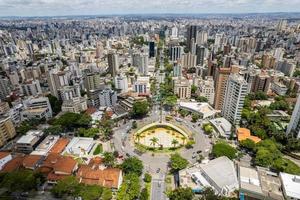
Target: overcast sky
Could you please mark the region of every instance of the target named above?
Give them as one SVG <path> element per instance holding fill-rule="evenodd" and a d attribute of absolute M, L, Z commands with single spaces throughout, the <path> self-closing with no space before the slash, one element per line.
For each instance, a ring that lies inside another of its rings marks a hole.
<path fill-rule="evenodd" d="M 159 13 L 238 13 L 261 12 L 296 12 L 300 11 L 300 0 L 0 0 L 0 16 L 42 16 L 65 15 L 87 15 L 120 14 L 136 14 Z"/>

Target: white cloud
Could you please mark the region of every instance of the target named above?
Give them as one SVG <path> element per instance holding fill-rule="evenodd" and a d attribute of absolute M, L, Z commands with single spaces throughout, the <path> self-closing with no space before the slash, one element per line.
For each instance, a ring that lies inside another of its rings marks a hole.
<path fill-rule="evenodd" d="M 278 0 L 0 0 L 0 15 L 9 15 L 13 16 L 22 15 L 52 15 L 101 14 L 106 14 L 152 13 L 228 13 L 251 12 L 275 12 L 280 11 L 284 12 L 295 11 L 300 11 L 300 0 L 290 0 L 286 1 Z"/>

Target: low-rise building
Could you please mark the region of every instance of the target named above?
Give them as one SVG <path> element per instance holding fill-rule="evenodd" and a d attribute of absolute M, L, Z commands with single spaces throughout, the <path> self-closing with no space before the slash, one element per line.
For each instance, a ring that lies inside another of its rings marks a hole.
<path fill-rule="evenodd" d="M 102 165 L 102 161 L 100 157 L 96 157 L 92 159 L 91 159 L 88 165 L 82 165 L 80 166 L 76 175 L 80 183 L 82 183 L 90 185 L 97 185 L 115 190 L 119 189 L 123 180 L 122 174 L 122 170 L 117 168 L 106 168 Z"/>
<path fill-rule="evenodd" d="M 18 152 L 27 153 L 31 153 L 38 145 L 44 138 L 44 132 L 39 130 L 32 130 L 30 131 L 29 131 L 18 140 L 17 139 L 16 145 L 16 149 Z"/>
<path fill-rule="evenodd" d="M 300 198 L 300 176 L 281 172 L 280 174 L 280 178 L 282 183 L 282 187 L 283 193 L 286 199 L 289 200 L 299 200 Z"/>
<path fill-rule="evenodd" d="M 286 86 L 280 82 L 278 82 L 274 81 L 271 86 L 271 89 L 278 95 L 284 96 L 287 92 L 288 90 L 287 86 Z"/>
<path fill-rule="evenodd" d="M 182 109 L 188 110 L 188 111 L 199 114 L 203 119 L 209 118 L 213 118 L 216 114 L 217 113 L 216 110 L 211 107 L 208 103 L 190 102 L 180 102 L 179 104 L 179 108 Z"/>
<path fill-rule="evenodd" d="M 8 152 L 0 152 L 0 172 L 6 164 L 7 163 L 11 160 L 12 160 L 12 155 Z"/>
<path fill-rule="evenodd" d="M 228 137 L 230 137 L 232 132 L 231 130 L 232 126 L 230 122 L 224 118 L 217 118 L 210 120 L 210 122 L 222 137 L 230 138 Z"/>
<path fill-rule="evenodd" d="M 48 119 L 52 118 L 53 113 L 52 112 L 51 106 L 48 98 L 46 97 L 41 97 L 33 98 L 35 97 L 31 97 L 23 101 L 24 106 L 24 110 L 21 113 L 21 118 L 22 120 L 39 119 L 44 119 L 42 118 Z"/>
<path fill-rule="evenodd" d="M 249 139 L 256 143 L 260 142 L 261 140 L 260 138 L 256 136 L 252 136 L 250 130 L 246 128 L 238 128 L 237 131 L 237 137 L 239 142 L 243 141 L 244 140 Z"/>
<path fill-rule="evenodd" d="M 277 174 L 269 171 L 269 170 L 260 167 L 254 168 L 239 166 L 238 174 L 239 180 L 239 185 L 240 189 L 239 194 L 240 199 L 250 199 L 273 200 L 283 200 L 284 198 L 282 194 L 281 187 L 281 183 L 279 178 Z"/>
<path fill-rule="evenodd" d="M 65 138 L 59 138 L 57 142 L 54 144 L 49 152 L 51 153 L 60 154 L 63 152 L 70 141 L 69 139 Z"/>
<path fill-rule="evenodd" d="M 66 177 L 67 176 L 73 175 L 78 168 L 78 163 L 72 157 L 59 155 L 60 154 L 50 153 L 45 159 L 42 163 L 39 169 L 40 172 L 46 175 L 48 183 L 51 184 L 55 184 L 60 180 Z"/>
<path fill-rule="evenodd" d="M 48 136 L 37 146 L 33 152 L 31 152 L 31 155 L 37 155 L 46 156 L 48 153 L 57 142 L 59 140 L 59 136 L 51 135 Z"/>
<path fill-rule="evenodd" d="M 216 194 L 227 196 L 230 196 L 233 192 L 239 188 L 237 176 L 235 167 L 233 162 L 227 157 L 223 156 L 210 161 L 206 164 L 197 164 L 190 168 L 181 170 L 179 172 L 179 181 L 181 187 L 191 187 L 194 192 L 200 192 L 206 187 L 210 187 L 214 190 Z"/>
<path fill-rule="evenodd" d="M 87 110 L 87 102 L 86 98 L 82 97 L 75 97 L 72 99 L 63 101 L 63 103 L 61 107 L 62 111 L 62 112 L 66 112 L 79 113 L 84 111 Z"/>
<path fill-rule="evenodd" d="M 94 142 L 93 138 L 83 137 L 74 137 L 70 142 L 65 149 L 64 153 L 62 154 L 66 153 L 72 155 L 78 155 L 76 156 L 84 155 L 88 155 L 91 151 L 93 148 L 95 144 L 95 140 Z"/>
<path fill-rule="evenodd" d="M 28 155 L 26 156 L 25 156 L 23 161 L 22 164 L 25 169 L 28 169 L 33 170 L 37 169 L 42 162 L 44 157 L 40 155 Z"/>

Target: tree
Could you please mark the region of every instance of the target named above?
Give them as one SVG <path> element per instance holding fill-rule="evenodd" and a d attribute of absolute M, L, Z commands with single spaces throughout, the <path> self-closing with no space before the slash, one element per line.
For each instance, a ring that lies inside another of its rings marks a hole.
<path fill-rule="evenodd" d="M 215 194 L 214 190 L 210 187 L 206 187 L 206 189 L 205 187 L 201 193 L 201 196 L 200 200 L 219 200 L 220 198 L 220 196 L 216 194 Z"/>
<path fill-rule="evenodd" d="M 137 127 L 137 123 L 138 122 L 134 121 L 132 123 L 132 129 L 136 129 Z"/>
<path fill-rule="evenodd" d="M 191 93 L 194 94 L 196 93 L 197 89 L 198 89 L 196 85 L 192 85 L 191 88 Z"/>
<path fill-rule="evenodd" d="M 182 117 L 185 117 L 190 114 L 189 113 L 187 110 L 181 109 L 178 111 L 179 113 Z"/>
<path fill-rule="evenodd" d="M 121 166 L 121 167 L 123 170 L 125 174 L 132 173 L 134 173 L 138 175 L 139 177 L 142 173 L 143 169 L 143 164 L 141 160 L 140 160 L 136 157 L 131 157 L 126 159 L 125 159 L 122 165 Z"/>
<path fill-rule="evenodd" d="M 198 119 L 200 119 L 200 115 L 196 113 L 193 113 L 192 116 L 192 121 L 193 123 L 197 122 Z"/>
<path fill-rule="evenodd" d="M 194 198 L 194 194 L 191 188 L 184 188 L 181 187 L 177 188 L 169 193 L 168 196 L 170 200 L 192 200 Z"/>
<path fill-rule="evenodd" d="M 203 128 L 205 133 L 207 134 L 211 134 L 213 132 L 213 128 L 208 122 L 207 124 L 203 124 L 202 128 Z"/>
<path fill-rule="evenodd" d="M 80 186 L 77 180 L 74 176 L 69 176 L 59 181 L 58 182 L 51 190 L 51 191 L 55 196 L 60 198 L 64 196 L 64 195 L 68 195 L 72 196 L 76 194 L 78 194 L 79 190 L 80 190 Z"/>
<path fill-rule="evenodd" d="M 105 152 L 103 155 L 103 163 L 108 167 L 113 167 L 115 163 L 116 159 L 113 154 L 114 153 L 109 152 Z"/>
<path fill-rule="evenodd" d="M 51 106 L 52 110 L 55 115 L 59 113 L 61 111 L 62 101 L 58 100 L 57 97 L 54 96 L 50 94 L 48 95 L 47 96 L 49 100 L 49 102 Z"/>
<path fill-rule="evenodd" d="M 138 198 L 140 193 L 141 186 L 140 184 L 140 180 L 138 175 L 134 173 L 131 173 L 126 175 L 120 189 L 119 190 L 117 196 L 117 200 L 133 200 Z"/>
<path fill-rule="evenodd" d="M 144 178 L 144 182 L 149 183 L 151 182 L 152 178 L 152 177 L 149 173 L 145 173 Z"/>
<path fill-rule="evenodd" d="M 99 129 L 97 128 L 91 128 L 87 129 L 83 128 L 79 128 L 78 131 L 78 135 L 82 137 L 86 137 L 95 138 L 97 135 L 98 137 L 99 131 Z"/>
<path fill-rule="evenodd" d="M 74 130 L 76 128 L 88 128 L 92 119 L 89 115 L 85 114 L 81 114 L 77 113 L 66 112 L 58 118 L 54 120 L 53 125 L 60 125 L 61 127 L 70 131 Z"/>
<path fill-rule="evenodd" d="M 240 141 L 240 146 L 247 149 L 248 150 L 253 151 L 254 150 L 256 145 L 255 142 L 247 138 L 246 140 Z"/>
<path fill-rule="evenodd" d="M 188 162 L 185 158 L 181 157 L 178 153 L 174 153 L 176 154 L 172 154 L 170 160 L 170 165 L 172 169 L 174 172 L 186 168 L 189 163 Z"/>
<path fill-rule="evenodd" d="M 165 97 L 163 103 L 164 101 L 164 105 L 170 108 L 172 108 L 176 105 L 177 101 L 177 96 L 173 95 L 169 96 L 167 96 Z"/>
<path fill-rule="evenodd" d="M 232 160 L 233 159 L 237 157 L 237 150 L 231 146 L 227 143 L 223 142 L 218 142 L 217 144 L 213 145 L 212 151 L 212 155 L 215 157 L 227 156 L 228 158 Z"/>
<path fill-rule="evenodd" d="M 7 189 L 9 193 L 14 192 L 23 192 L 25 191 L 36 190 L 39 183 L 40 184 L 45 181 L 40 173 L 36 173 L 28 170 L 21 170 L 19 171 L 4 173 L 1 176 L 0 182 L 0 186 L 1 188 L 5 188 Z"/>
<path fill-rule="evenodd" d="M 27 132 L 33 128 L 28 121 L 24 121 L 20 124 L 21 125 L 16 128 L 16 132 L 21 135 L 23 135 L 27 133 Z"/>
<path fill-rule="evenodd" d="M 208 102 L 208 99 L 206 97 L 202 96 L 197 96 L 196 99 L 197 102 Z"/>
<path fill-rule="evenodd" d="M 112 193 L 111 189 L 105 188 L 103 188 L 103 192 L 101 198 L 101 200 L 111 200 L 112 198 Z"/>
<path fill-rule="evenodd" d="M 82 199 L 87 200 L 95 200 L 99 199 L 102 195 L 103 191 L 103 188 L 98 186 L 99 185 L 84 185 L 86 186 L 80 185 L 80 189 L 78 193 L 78 196 L 82 197 Z"/>
<path fill-rule="evenodd" d="M 173 147 L 175 148 L 178 144 L 179 143 L 178 140 L 174 139 L 173 139 L 171 143 L 172 143 Z"/>
<path fill-rule="evenodd" d="M 139 200 L 148 200 L 150 196 L 148 191 L 147 188 L 143 188 L 140 194 Z"/>
<path fill-rule="evenodd" d="M 136 118 L 143 117 L 148 113 L 149 109 L 149 103 L 146 101 L 138 101 L 134 103 L 133 106 L 132 110 L 131 115 Z"/>
<path fill-rule="evenodd" d="M 43 130 L 46 135 L 51 135 L 49 134 L 54 135 L 58 135 L 63 132 L 61 125 L 55 125 L 51 126 Z"/>
<path fill-rule="evenodd" d="M 154 137 L 150 139 L 151 143 L 150 144 L 155 147 L 156 144 L 158 143 L 159 139 L 155 137 Z"/>

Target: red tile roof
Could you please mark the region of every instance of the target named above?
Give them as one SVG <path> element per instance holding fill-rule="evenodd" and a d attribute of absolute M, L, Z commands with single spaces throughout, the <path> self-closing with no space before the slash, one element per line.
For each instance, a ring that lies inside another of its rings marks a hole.
<path fill-rule="evenodd" d="M 42 159 L 42 156 L 40 155 L 29 155 L 25 156 L 25 157 L 23 161 L 23 167 L 26 168 L 31 169 L 35 169 L 36 165 L 37 165 L 38 161 Z"/>
<path fill-rule="evenodd" d="M 63 152 L 65 148 L 68 144 L 70 140 L 66 138 L 60 138 L 52 148 L 51 147 L 50 153 L 54 153 L 59 154 Z"/>
<path fill-rule="evenodd" d="M 18 156 L 14 158 L 8 162 L 6 164 L 1 171 L 2 172 L 11 172 L 19 169 L 23 166 L 22 165 L 24 158 L 24 156 Z"/>
<path fill-rule="evenodd" d="M 77 166 L 77 162 L 71 157 L 67 156 L 63 156 L 59 154 L 50 153 L 46 158 L 40 168 L 39 171 L 46 174 L 50 173 L 61 174 L 66 174 L 71 175 L 76 168 Z"/>
<path fill-rule="evenodd" d="M 11 154 L 9 153 L 11 152 L 0 152 L 0 159 L 2 159 Z"/>
<path fill-rule="evenodd" d="M 116 188 L 120 185 L 119 180 L 122 175 L 122 171 L 120 169 L 114 168 L 107 168 L 102 170 L 100 169 L 93 169 L 89 166 L 85 165 L 81 165 L 77 173 L 77 177 L 81 183 L 85 183 L 86 184 L 103 186 L 109 188 Z"/>

